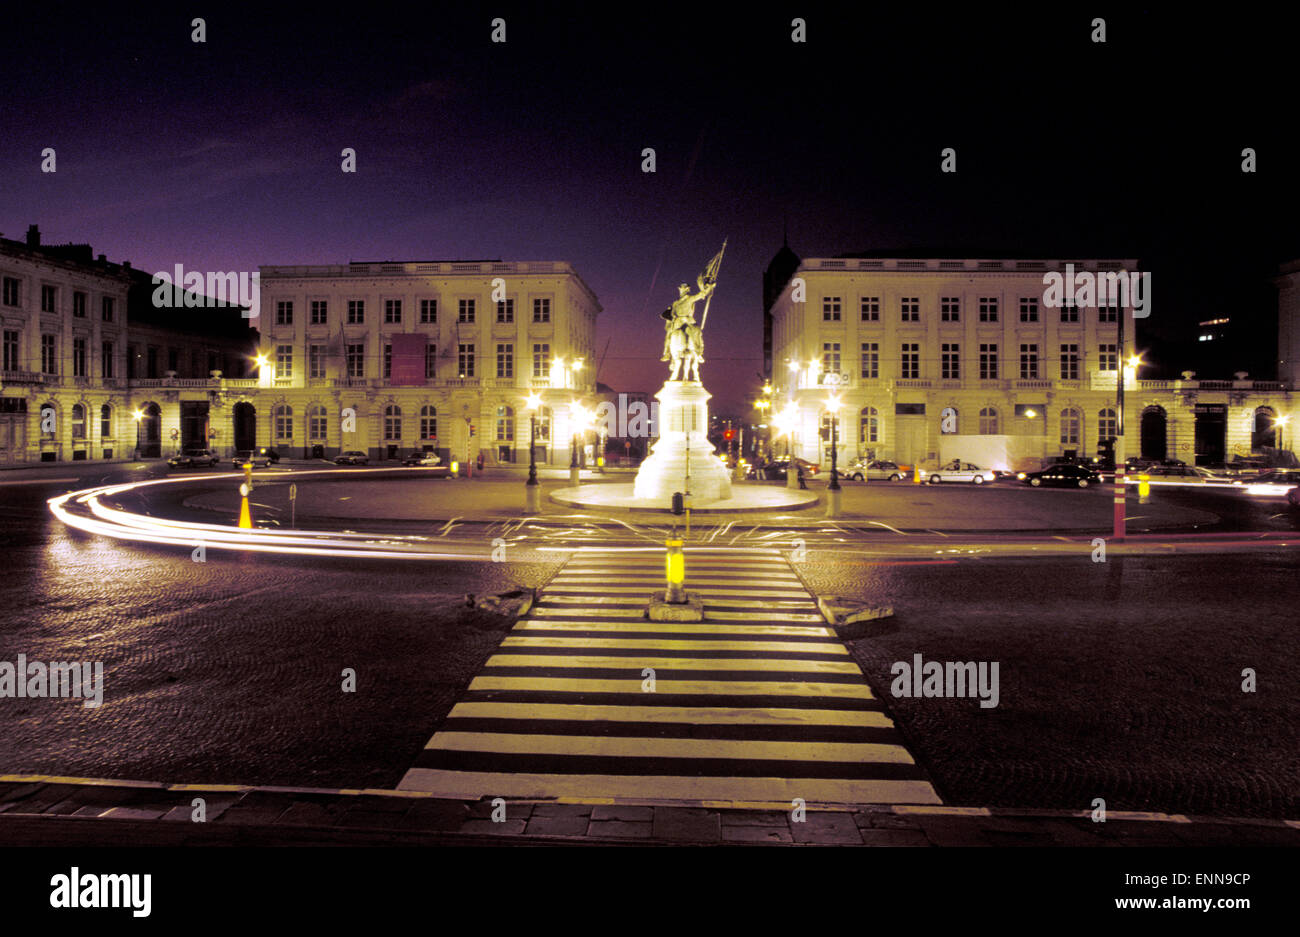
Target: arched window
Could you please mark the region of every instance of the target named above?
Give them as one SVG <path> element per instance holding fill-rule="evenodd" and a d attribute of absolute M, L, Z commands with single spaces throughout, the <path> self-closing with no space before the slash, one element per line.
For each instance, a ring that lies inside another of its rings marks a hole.
<path fill-rule="evenodd" d="M 500 405 L 497 409 L 497 432 L 496 437 L 498 441 L 505 442 L 514 441 L 514 412 L 512 407 Z"/>
<path fill-rule="evenodd" d="M 992 407 L 985 407 L 981 409 L 979 414 L 980 434 L 985 435 L 994 435 L 999 433 L 999 419 L 997 410 Z"/>
<path fill-rule="evenodd" d="M 80 439 L 84 440 L 86 437 L 86 410 L 84 405 L 80 404 L 74 404 L 71 413 L 71 434 L 73 439 Z"/>
<path fill-rule="evenodd" d="M 385 407 L 384 416 L 384 439 L 392 441 L 402 439 L 402 415 L 401 408 L 393 403 Z"/>
<path fill-rule="evenodd" d="M 1251 451 L 1258 451 L 1264 448 L 1277 448 L 1277 424 L 1275 411 L 1271 407 L 1261 406 L 1255 410 L 1251 436 Z"/>
<path fill-rule="evenodd" d="M 113 414 L 112 407 L 108 404 L 103 404 L 100 410 L 100 438 L 106 440 L 115 438 L 115 432 L 113 426 Z"/>
<path fill-rule="evenodd" d="M 319 404 L 312 404 L 307 411 L 308 421 L 308 436 L 311 441 L 325 440 L 327 435 L 327 418 L 325 406 Z"/>
<path fill-rule="evenodd" d="M 1080 411 L 1073 408 L 1067 408 L 1061 411 L 1060 434 L 1060 441 L 1063 446 L 1078 445 L 1081 439 L 1082 421 Z"/>
<path fill-rule="evenodd" d="M 438 436 L 437 423 L 437 414 L 436 407 L 432 405 L 425 405 L 421 408 L 420 417 L 420 438 L 427 440 L 434 439 Z"/>
<path fill-rule="evenodd" d="M 860 443 L 874 445 L 880 443 L 880 423 L 878 413 L 875 408 L 869 406 L 863 408 L 860 412 Z"/>
<path fill-rule="evenodd" d="M 273 411 L 273 424 L 276 438 L 280 440 L 291 441 L 293 436 L 292 420 L 293 416 L 293 409 L 288 404 L 278 404 Z"/>
<path fill-rule="evenodd" d="M 42 438 L 46 440 L 55 440 L 58 415 L 58 409 L 53 401 L 48 401 L 40 406 L 38 413 L 40 430 Z"/>
<path fill-rule="evenodd" d="M 1115 410 L 1111 408 L 1103 408 L 1098 415 L 1098 436 L 1099 440 L 1111 439 L 1117 437 L 1118 429 L 1116 414 Z"/>

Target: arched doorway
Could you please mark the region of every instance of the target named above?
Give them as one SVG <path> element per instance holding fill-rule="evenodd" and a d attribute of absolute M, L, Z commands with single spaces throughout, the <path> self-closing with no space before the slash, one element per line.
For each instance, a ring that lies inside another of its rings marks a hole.
<path fill-rule="evenodd" d="M 161 457 L 161 411 L 159 405 L 150 401 L 141 408 L 141 417 L 138 422 L 137 433 L 137 446 L 139 457 L 145 459 Z"/>
<path fill-rule="evenodd" d="M 251 402 L 240 402 L 235 405 L 233 411 L 233 434 L 234 448 L 237 451 L 256 449 L 256 408 Z"/>
<path fill-rule="evenodd" d="M 1251 452 L 1258 452 L 1266 448 L 1278 448 L 1276 414 L 1272 407 L 1262 406 L 1255 410 L 1251 438 Z"/>
<path fill-rule="evenodd" d="M 1167 415 L 1165 410 L 1156 404 L 1143 409 L 1140 419 L 1140 454 L 1143 459 L 1163 460 L 1168 458 L 1167 437 Z"/>

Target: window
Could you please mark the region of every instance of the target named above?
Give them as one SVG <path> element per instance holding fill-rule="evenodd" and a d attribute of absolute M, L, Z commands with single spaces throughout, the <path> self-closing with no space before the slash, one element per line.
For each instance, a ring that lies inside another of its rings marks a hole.
<path fill-rule="evenodd" d="M 402 321 L 402 303 L 400 299 L 388 299 L 384 301 L 384 322 L 387 324 L 400 324 Z"/>
<path fill-rule="evenodd" d="M 55 438 L 55 430 L 54 425 L 47 424 L 45 420 L 46 414 L 55 415 L 58 411 L 56 404 L 52 401 L 48 401 L 39 408 L 41 416 L 41 435 L 43 439 L 52 440 Z"/>
<path fill-rule="evenodd" d="M 1022 297 L 1019 301 L 1019 318 L 1021 322 L 1039 322 L 1039 309 L 1037 297 Z"/>
<path fill-rule="evenodd" d="M 422 439 L 434 439 L 438 436 L 437 427 L 437 414 L 436 407 L 432 405 L 425 405 L 421 408 L 420 417 L 420 435 Z"/>
<path fill-rule="evenodd" d="M 308 436 L 310 440 L 325 440 L 327 435 L 327 418 L 325 406 L 319 404 L 315 404 L 308 408 Z"/>
<path fill-rule="evenodd" d="M 879 343 L 861 343 L 861 379 L 876 379 L 879 375 Z"/>
<path fill-rule="evenodd" d="M 1075 344 L 1061 344 L 1061 380 L 1079 380 L 1079 346 Z"/>
<path fill-rule="evenodd" d="M 505 343 L 499 343 L 496 347 L 496 378 L 507 379 L 513 378 L 513 344 Z"/>
<path fill-rule="evenodd" d="M 87 294 L 79 291 L 74 291 L 73 296 L 73 316 L 77 318 L 87 318 Z"/>
<path fill-rule="evenodd" d="M 860 431 L 859 440 L 860 444 L 875 444 L 879 442 L 879 416 L 875 408 L 867 406 L 860 411 Z"/>
<path fill-rule="evenodd" d="M 391 343 L 385 343 L 383 347 L 382 374 L 385 381 L 391 379 L 392 359 L 392 347 Z"/>
<path fill-rule="evenodd" d="M 979 376 L 981 380 L 997 380 L 999 375 L 998 364 L 998 345 L 994 343 L 980 343 L 980 353 Z"/>
<path fill-rule="evenodd" d="M 73 405 L 71 412 L 71 435 L 74 440 L 79 439 L 84 440 L 86 437 L 86 411 L 84 405 L 78 403 Z"/>
<path fill-rule="evenodd" d="M 275 435 L 278 440 L 292 440 L 293 433 L 292 424 L 293 410 L 288 404 L 278 404 L 273 411 L 273 419 Z"/>
<path fill-rule="evenodd" d="M 347 316 L 346 320 L 347 324 L 360 324 L 364 323 L 365 310 L 364 309 L 364 300 L 348 300 L 347 305 Z"/>
<path fill-rule="evenodd" d="M 1117 345 L 1112 343 L 1108 344 L 1104 343 L 1099 345 L 1099 357 L 1098 370 L 1103 371 L 1113 371 L 1117 370 Z"/>
<path fill-rule="evenodd" d="M 549 361 L 550 357 L 549 344 L 536 342 L 533 346 L 533 359 L 532 376 L 534 380 L 543 380 L 549 376 Z"/>
<path fill-rule="evenodd" d="M 475 354 L 475 348 L 473 343 L 460 343 L 458 346 L 458 361 L 459 377 L 465 378 L 474 376 Z"/>
<path fill-rule="evenodd" d="M 507 406 L 498 406 L 497 411 L 497 424 L 496 439 L 500 442 L 512 442 L 514 438 L 514 412 L 512 408 Z"/>
<path fill-rule="evenodd" d="M 879 297 L 863 297 L 861 300 L 861 321 L 879 321 L 880 317 L 880 301 Z"/>
<path fill-rule="evenodd" d="M 146 346 L 146 378 L 155 380 L 158 376 L 158 346 Z"/>
<path fill-rule="evenodd" d="M 905 379 L 918 379 L 920 374 L 919 365 L 919 343 L 904 343 L 901 347 L 901 365 L 900 378 Z"/>
<path fill-rule="evenodd" d="M 425 349 L 425 380 L 436 379 L 437 373 L 437 346 L 431 343 L 427 343 Z"/>
<path fill-rule="evenodd" d="M 104 341 L 101 347 L 101 377 L 106 380 L 114 378 L 114 347 L 113 343 L 109 341 Z"/>
<path fill-rule="evenodd" d="M 293 301 L 276 301 L 275 324 L 278 326 L 293 325 Z"/>
<path fill-rule="evenodd" d="M 551 321 L 550 298 L 539 298 L 533 300 L 533 322 L 538 323 L 547 323 Z"/>
<path fill-rule="evenodd" d="M 841 297 L 824 297 L 823 302 L 823 321 L 841 321 Z"/>
<path fill-rule="evenodd" d="M 996 409 L 991 407 L 985 407 L 980 410 L 979 418 L 980 424 L 979 432 L 983 435 L 994 435 L 998 433 L 998 414 Z"/>
<path fill-rule="evenodd" d="M 1100 306 L 1098 310 L 1098 321 L 1101 323 L 1117 323 L 1119 320 L 1120 307 L 1112 301 L 1113 304 Z"/>
<path fill-rule="evenodd" d="M 960 321 L 960 297 L 945 297 L 941 299 L 941 321 L 948 322 L 956 322 Z"/>
<path fill-rule="evenodd" d="M 475 320 L 475 299 L 460 299 L 458 302 L 458 322 L 463 323 L 473 323 Z"/>
<path fill-rule="evenodd" d="M 822 373 L 820 382 L 824 381 L 826 374 L 833 374 L 838 375 L 840 371 L 840 343 L 823 343 L 822 368 Z"/>
<path fill-rule="evenodd" d="M 276 354 L 275 377 L 279 379 L 290 379 L 293 375 L 293 346 L 288 344 L 276 345 Z"/>
<path fill-rule="evenodd" d="M 74 337 L 73 342 L 72 369 L 74 378 L 83 378 L 87 377 L 87 339 L 83 337 Z"/>
<path fill-rule="evenodd" d="M 436 323 L 437 319 L 437 298 L 432 299 L 420 299 L 420 324 L 429 324 Z"/>
<path fill-rule="evenodd" d="M 832 414 L 823 411 L 821 418 L 820 438 L 828 445 L 832 442 L 832 435 L 833 431 L 836 444 L 842 443 L 842 438 L 839 433 L 836 417 Z"/>
<path fill-rule="evenodd" d="M 515 321 L 514 314 L 514 299 L 507 298 L 496 303 L 496 321 L 499 323 L 512 323 Z"/>
<path fill-rule="evenodd" d="M 1117 437 L 1117 422 L 1115 410 L 1109 408 L 1105 408 L 1100 411 L 1098 415 L 1098 428 L 1099 440 L 1113 439 Z"/>
<path fill-rule="evenodd" d="M 1059 309 L 1061 323 L 1075 323 L 1079 322 L 1079 311 L 1078 307 L 1073 300 L 1065 299 Z"/>
<path fill-rule="evenodd" d="M 327 301 L 321 300 L 315 300 L 310 302 L 309 311 L 309 323 L 313 325 L 323 325 L 327 324 L 328 318 L 328 305 Z"/>
<path fill-rule="evenodd" d="M 19 330 L 6 329 L 3 333 L 3 371 L 15 371 L 20 370 L 19 359 Z"/>
<path fill-rule="evenodd" d="M 47 285 L 42 285 L 40 289 L 41 305 L 41 311 L 53 313 L 57 311 L 56 306 L 56 292 L 55 287 Z"/>
<path fill-rule="evenodd" d="M 905 297 L 900 299 L 901 321 L 906 322 L 914 322 L 919 321 L 919 297 Z"/>
<path fill-rule="evenodd" d="M 107 404 L 101 405 L 100 416 L 100 435 L 102 440 L 113 439 L 115 435 L 113 428 L 113 420 L 112 407 Z"/>
<path fill-rule="evenodd" d="M 1060 441 L 1063 446 L 1078 445 L 1081 437 L 1081 413 L 1076 409 L 1068 408 L 1061 411 Z"/>
<path fill-rule="evenodd" d="M 102 297 L 101 312 L 102 321 L 110 322 L 114 321 L 115 311 L 115 301 L 113 297 Z"/>
<path fill-rule="evenodd" d="M 347 373 L 347 378 L 364 378 L 364 343 L 348 343 L 345 349 Z"/>
<path fill-rule="evenodd" d="M 169 348 L 168 351 L 168 370 L 179 373 L 179 349 Z"/>
<path fill-rule="evenodd" d="M 325 346 L 318 344 L 313 344 L 308 346 L 309 363 L 309 378 L 316 379 L 321 379 L 325 377 Z"/>
<path fill-rule="evenodd" d="M 537 413 L 535 443 L 543 447 L 548 446 L 551 438 L 552 410 L 547 407 L 540 407 Z"/>
<path fill-rule="evenodd" d="M 960 356 L 959 345 L 955 343 L 943 343 L 941 347 L 941 379 L 954 380 L 960 379 Z"/>
<path fill-rule="evenodd" d="M 400 407 L 394 404 L 385 406 L 384 415 L 384 440 L 395 441 L 402 439 L 402 415 Z"/>
<path fill-rule="evenodd" d="M 3 277 L 3 303 L 8 306 L 19 306 L 19 282 L 17 278 L 7 277 Z"/>
<path fill-rule="evenodd" d="M 49 375 L 58 374 L 57 365 L 57 353 L 56 336 L 43 333 L 41 337 L 41 373 Z"/>
<path fill-rule="evenodd" d="M 1039 379 L 1038 367 L 1038 346 L 1034 344 L 1020 344 L 1020 380 L 1027 380 Z"/>
<path fill-rule="evenodd" d="M 979 300 L 979 322 L 998 322 L 998 308 L 999 302 L 997 297 L 981 297 Z"/>

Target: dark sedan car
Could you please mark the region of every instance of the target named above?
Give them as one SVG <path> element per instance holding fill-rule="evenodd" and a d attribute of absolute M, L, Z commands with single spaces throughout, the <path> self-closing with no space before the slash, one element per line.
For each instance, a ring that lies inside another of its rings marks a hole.
<path fill-rule="evenodd" d="M 236 468 L 242 468 L 247 465 L 255 467 L 268 467 L 273 461 L 265 448 L 257 450 L 239 450 L 231 458 L 231 465 Z"/>
<path fill-rule="evenodd" d="M 334 462 L 338 465 L 368 465 L 369 458 L 365 452 L 357 450 L 348 450 L 339 453 Z"/>
<path fill-rule="evenodd" d="M 746 477 L 768 480 L 786 480 L 789 466 L 789 459 L 783 458 L 768 463 L 757 469 L 752 466 Z M 797 464 L 802 467 L 803 472 L 806 477 L 815 475 L 820 471 L 820 466 L 809 462 L 800 458 L 796 458 Z"/>
<path fill-rule="evenodd" d="M 1037 472 L 1016 474 L 1019 481 L 1035 487 L 1046 486 L 1055 486 L 1084 488 L 1103 482 L 1100 474 L 1086 467 L 1072 464 L 1057 464 Z"/>
<path fill-rule="evenodd" d="M 185 449 L 168 459 L 168 466 L 182 468 L 211 467 L 219 463 L 219 457 L 210 450 L 198 448 Z"/>

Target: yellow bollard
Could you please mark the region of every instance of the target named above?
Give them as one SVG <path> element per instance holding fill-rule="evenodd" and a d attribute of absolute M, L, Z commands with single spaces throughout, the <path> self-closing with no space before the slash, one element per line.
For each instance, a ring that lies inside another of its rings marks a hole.
<path fill-rule="evenodd" d="M 914 484 L 921 484 L 922 478 L 921 479 L 922 471 L 921 467 L 918 462 L 913 469 L 913 480 Z"/>
<path fill-rule="evenodd" d="M 671 539 L 666 541 L 665 571 L 666 575 L 666 587 L 664 595 L 664 602 L 676 604 L 682 604 L 686 602 L 684 587 L 685 570 L 684 555 L 682 548 L 684 542 L 679 539 Z"/>
<path fill-rule="evenodd" d="M 1141 474 L 1139 477 L 1139 483 L 1138 487 L 1140 504 L 1147 504 L 1148 502 L 1150 487 L 1150 476 L 1147 474 Z"/>
<path fill-rule="evenodd" d="M 247 482 L 240 485 L 241 503 L 240 514 L 239 518 L 238 527 L 242 529 L 252 529 L 251 514 L 249 504 L 248 496 L 251 489 Z"/>

